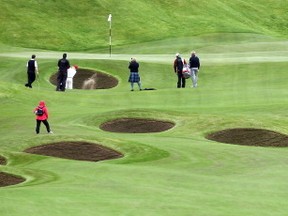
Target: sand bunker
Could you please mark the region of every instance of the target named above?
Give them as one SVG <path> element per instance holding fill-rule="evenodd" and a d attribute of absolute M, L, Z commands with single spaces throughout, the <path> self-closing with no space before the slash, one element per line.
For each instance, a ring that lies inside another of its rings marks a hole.
<path fill-rule="evenodd" d="M 107 89 L 112 88 L 118 85 L 118 80 L 114 77 L 108 74 L 103 73 L 87 69 L 84 69 L 78 68 L 76 74 L 73 79 L 73 88 L 76 89 Z M 57 86 L 57 72 L 50 77 L 50 81 L 53 85 Z M 89 82 L 89 86 L 87 88 L 87 83 L 86 85 L 84 84 L 88 82 Z"/>
<path fill-rule="evenodd" d="M 25 150 L 26 153 L 30 153 L 35 154 L 50 156 L 61 158 L 77 160 L 86 161 L 92 161 L 94 162 L 104 160 L 114 159 L 119 158 L 124 156 L 122 154 L 112 149 L 105 147 L 101 145 L 92 143 L 84 142 L 74 142 L 66 141 L 64 142 L 60 142 L 43 145 L 30 148 Z"/>
<path fill-rule="evenodd" d="M 168 130 L 175 126 L 175 124 L 171 122 L 165 121 L 161 121 L 152 119 L 148 119 L 128 118 L 119 118 L 121 119 L 117 119 L 110 121 L 106 122 L 100 125 L 100 128 L 103 130 L 112 132 L 131 133 L 145 133 L 160 132 Z"/>
<path fill-rule="evenodd" d="M 105 160 L 115 159 L 123 157 L 124 155 L 112 149 L 103 146 L 98 144 L 91 143 L 85 142 L 66 141 L 62 142 L 52 143 L 48 144 L 34 147 L 27 149 L 23 152 L 34 154 L 56 157 L 60 158 L 76 160 L 85 161 L 90 161 L 95 162 Z M 18 184 L 26 180 L 23 178 L 12 175 L 2 172 L 0 172 L 0 187 Z M 3 157 L 0 157 L 1 161 L 4 163 Z M 5 162 L 6 164 L 6 159 Z"/>
<path fill-rule="evenodd" d="M 288 147 L 288 136 L 280 133 L 268 130 L 261 129 L 247 128 L 235 128 L 233 129 L 228 129 L 212 133 L 206 136 L 207 139 L 223 143 L 242 145 L 252 146 L 273 147 Z"/>
<path fill-rule="evenodd" d="M 25 179 L 21 177 L 9 174 L 2 172 L 0 172 L 0 187 L 4 187 L 6 186 L 13 185 L 21 183 L 25 181 Z"/>
<path fill-rule="evenodd" d="M 94 162 L 104 160 L 114 159 L 123 157 L 124 155 L 112 149 L 97 144 L 85 142 L 66 141 L 64 142 L 59 142 L 33 147 L 25 150 L 26 153 L 36 154 L 61 158 L 85 161 L 92 161 Z M 275 147 L 288 147 L 288 136 L 270 130 L 247 128 L 235 128 L 233 129 L 228 129 L 209 134 L 205 138 L 215 141 L 223 143 L 252 146 Z M 122 118 L 103 123 L 100 127 L 101 129 L 113 132 L 132 133 L 147 133 L 164 131 L 174 127 L 173 123 L 165 121 L 161 121 L 150 119 Z M 2 172 L 0 172 L 0 187 L 18 184 L 26 180 L 23 178 L 19 177 Z M 6 165 L 6 159 L 0 156 L 0 165 Z"/>

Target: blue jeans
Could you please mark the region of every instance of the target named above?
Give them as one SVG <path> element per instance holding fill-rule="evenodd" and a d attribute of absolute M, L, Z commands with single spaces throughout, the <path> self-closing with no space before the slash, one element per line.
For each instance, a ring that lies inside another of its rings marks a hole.
<path fill-rule="evenodd" d="M 198 77 L 198 73 L 199 69 L 197 68 L 190 68 L 191 74 L 191 76 L 193 87 L 197 87 Z"/>

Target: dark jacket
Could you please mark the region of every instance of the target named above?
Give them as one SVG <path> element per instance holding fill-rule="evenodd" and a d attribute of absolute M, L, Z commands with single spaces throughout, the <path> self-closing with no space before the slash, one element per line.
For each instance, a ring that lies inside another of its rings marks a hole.
<path fill-rule="evenodd" d="M 131 61 L 128 67 L 130 70 L 130 72 L 140 72 L 138 71 L 139 69 L 139 63 L 135 61 Z"/>
<path fill-rule="evenodd" d="M 182 74 L 183 68 L 184 65 L 185 63 L 186 64 L 185 58 L 184 60 L 184 64 L 183 65 L 183 62 L 181 58 L 182 57 L 177 56 L 175 60 L 174 61 L 174 66 L 173 64 L 175 74 L 176 72 L 180 73 L 181 72 Z"/>
<path fill-rule="evenodd" d="M 191 68 L 196 68 L 200 69 L 200 62 L 198 57 L 196 56 L 191 56 L 189 60 L 190 69 Z"/>
<path fill-rule="evenodd" d="M 27 72 L 35 72 L 36 67 L 35 66 L 35 59 L 32 59 L 28 61 L 27 66 Z"/>
<path fill-rule="evenodd" d="M 59 60 L 58 63 L 58 67 L 60 72 L 67 72 L 68 68 L 70 68 L 70 64 L 68 60 L 65 58 L 63 58 Z"/>

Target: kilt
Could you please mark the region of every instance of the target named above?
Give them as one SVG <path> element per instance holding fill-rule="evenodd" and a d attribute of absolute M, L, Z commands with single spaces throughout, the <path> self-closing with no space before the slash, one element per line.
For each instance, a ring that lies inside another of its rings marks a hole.
<path fill-rule="evenodd" d="M 130 72 L 130 74 L 128 82 L 132 82 L 132 83 L 136 82 L 136 83 L 140 82 L 140 77 L 138 72 Z"/>

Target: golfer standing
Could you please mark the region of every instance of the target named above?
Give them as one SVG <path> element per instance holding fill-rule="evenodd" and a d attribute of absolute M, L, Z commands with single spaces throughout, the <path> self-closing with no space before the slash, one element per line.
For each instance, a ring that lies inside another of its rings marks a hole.
<path fill-rule="evenodd" d="M 77 65 L 73 65 L 75 66 L 71 66 L 67 71 L 66 87 L 66 89 L 73 89 L 73 78 L 75 75 L 77 71 L 78 67 Z"/>
<path fill-rule="evenodd" d="M 193 51 L 191 52 L 191 56 L 189 60 L 189 66 L 191 74 L 192 83 L 192 87 L 195 88 L 197 87 L 198 83 L 197 84 L 198 80 L 198 74 L 200 67 L 200 61 L 198 57 L 197 58 L 196 53 L 197 52 Z"/>
<path fill-rule="evenodd" d="M 33 54 L 31 58 L 27 63 L 26 65 L 27 69 L 27 73 L 28 81 L 25 85 L 27 87 L 32 88 L 32 83 L 35 81 L 36 77 L 36 72 L 38 75 L 38 65 L 36 59 L 36 55 Z"/>
<path fill-rule="evenodd" d="M 67 71 L 69 67 L 70 69 L 70 64 L 68 60 L 67 59 L 67 55 L 65 52 L 62 59 L 58 60 L 58 71 L 57 84 L 56 91 L 65 91 L 67 78 Z"/>
<path fill-rule="evenodd" d="M 135 58 L 131 58 L 131 60 L 128 67 L 130 70 L 130 74 L 128 82 L 132 83 L 131 84 L 131 91 L 134 91 L 134 83 L 137 83 L 140 91 L 142 90 L 141 85 L 140 77 L 139 72 L 139 64 L 136 60 Z"/>

